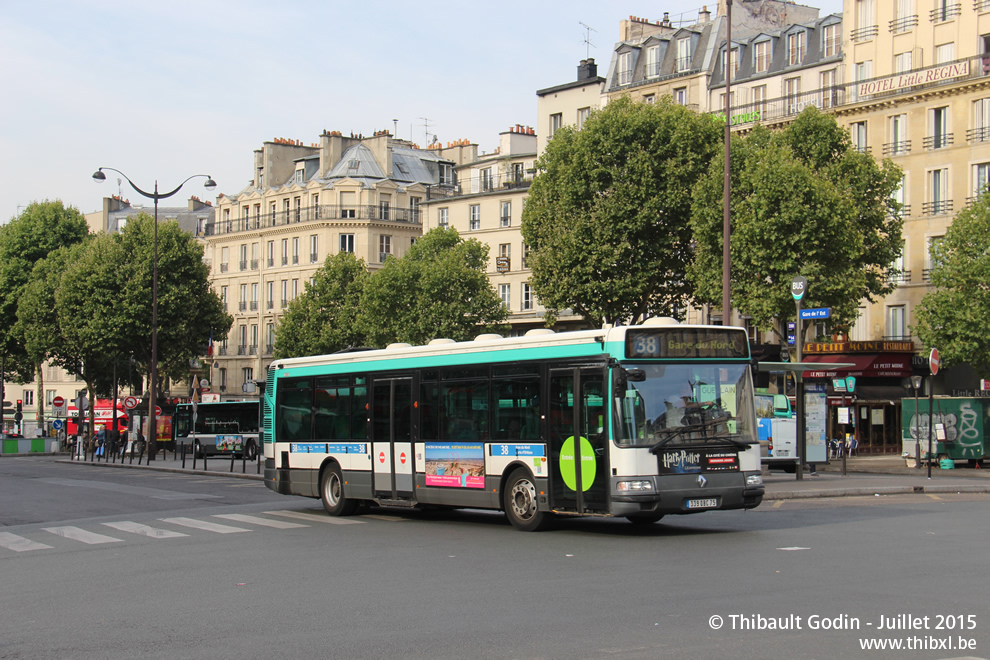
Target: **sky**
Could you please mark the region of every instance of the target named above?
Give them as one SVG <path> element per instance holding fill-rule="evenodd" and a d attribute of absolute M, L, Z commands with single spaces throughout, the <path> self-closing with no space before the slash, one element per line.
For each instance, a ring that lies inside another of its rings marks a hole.
<path fill-rule="evenodd" d="M 693 9 L 678 1 L 504 0 L 494 3 L 436 0 L 416 3 L 387 0 L 281 0 L 276 3 L 253 0 L 175 0 L 160 3 L 126 0 L 0 0 L 0 168 L 0 224 L 8 221 L 32 202 L 57 198 L 87 214 L 100 209 L 103 197 L 121 193 L 134 204 L 152 205 L 112 171 L 102 185 L 92 182 L 97 167 L 115 167 L 144 191 L 170 191 L 191 175 L 208 174 L 219 184 L 211 194 L 195 178 L 161 206 L 184 206 L 191 195 L 212 201 L 218 193 L 236 194 L 252 177 L 253 151 L 276 137 L 315 143 L 324 129 L 368 135 L 383 128 L 425 146 L 434 134 L 443 143 L 466 138 L 488 153 L 498 146 L 498 134 L 517 124 L 536 127 L 536 90 L 576 80 L 578 62 L 590 55 L 605 75 L 622 19 L 635 16 L 658 21 L 665 11 L 694 23 L 703 0 Z M 825 14 L 842 11 L 842 0 L 804 0 Z M 706 4 L 714 12 L 717 0 Z"/>

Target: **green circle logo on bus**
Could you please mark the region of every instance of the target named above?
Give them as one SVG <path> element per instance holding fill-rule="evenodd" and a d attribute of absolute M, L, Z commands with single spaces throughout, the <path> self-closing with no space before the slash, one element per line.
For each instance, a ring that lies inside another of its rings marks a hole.
<path fill-rule="evenodd" d="M 572 490 L 577 490 L 577 483 L 574 444 L 574 437 L 572 436 L 565 440 L 560 450 L 559 459 L 560 472 L 566 486 Z M 594 449 L 586 437 L 580 437 L 580 451 L 582 482 L 582 491 L 588 491 L 594 480 L 596 472 L 596 463 Z"/>

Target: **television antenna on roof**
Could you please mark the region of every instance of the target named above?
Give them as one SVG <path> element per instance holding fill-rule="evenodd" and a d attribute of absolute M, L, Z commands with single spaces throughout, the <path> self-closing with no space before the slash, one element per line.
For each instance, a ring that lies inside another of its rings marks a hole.
<path fill-rule="evenodd" d="M 586 35 L 583 41 L 586 45 L 586 58 L 590 57 L 590 47 L 597 47 L 590 40 L 590 34 L 592 31 L 597 32 L 594 28 L 580 21 L 579 20 L 579 24 L 583 26 L 586 30 Z"/>

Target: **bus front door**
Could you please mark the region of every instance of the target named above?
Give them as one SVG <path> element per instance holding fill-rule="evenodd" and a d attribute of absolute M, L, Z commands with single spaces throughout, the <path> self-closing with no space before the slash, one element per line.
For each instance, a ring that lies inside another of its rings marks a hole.
<path fill-rule="evenodd" d="M 550 434 L 551 440 L 550 457 L 551 505 L 554 510 L 592 513 L 608 511 L 608 444 L 605 370 L 598 368 L 570 368 L 566 369 L 550 369 Z"/>
<path fill-rule="evenodd" d="M 374 468 L 374 489 L 377 497 L 391 499 L 413 498 L 413 456 L 411 439 L 412 421 L 412 380 L 409 376 L 375 380 L 372 387 L 372 440 Z"/>

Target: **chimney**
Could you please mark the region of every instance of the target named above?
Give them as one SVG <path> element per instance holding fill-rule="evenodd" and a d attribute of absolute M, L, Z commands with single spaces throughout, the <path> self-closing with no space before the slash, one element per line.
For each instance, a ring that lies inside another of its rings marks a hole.
<path fill-rule="evenodd" d="M 593 57 L 586 60 L 581 60 L 577 70 L 577 80 L 580 81 L 593 79 L 597 77 L 597 66 Z"/>
<path fill-rule="evenodd" d="M 698 20 L 699 24 L 703 24 L 709 22 L 711 18 L 711 12 L 707 9 L 707 5 L 704 5 L 702 9 L 699 13 L 699 17 Z"/>
<path fill-rule="evenodd" d="M 669 12 L 664 12 L 664 14 L 663 18 L 661 22 L 661 26 L 666 27 L 671 27 L 671 23 L 669 17 Z"/>

